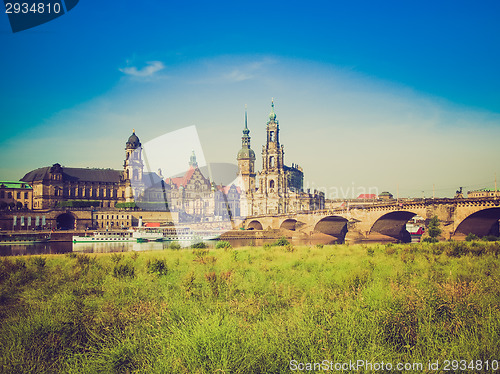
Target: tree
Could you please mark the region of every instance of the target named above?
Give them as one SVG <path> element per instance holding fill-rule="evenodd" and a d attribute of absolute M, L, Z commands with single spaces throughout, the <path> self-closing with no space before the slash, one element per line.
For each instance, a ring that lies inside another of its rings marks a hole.
<path fill-rule="evenodd" d="M 441 234 L 442 231 L 439 226 L 440 226 L 440 224 L 437 216 L 434 216 L 429 223 L 427 232 L 428 232 L 429 237 L 437 241 L 437 237 Z"/>

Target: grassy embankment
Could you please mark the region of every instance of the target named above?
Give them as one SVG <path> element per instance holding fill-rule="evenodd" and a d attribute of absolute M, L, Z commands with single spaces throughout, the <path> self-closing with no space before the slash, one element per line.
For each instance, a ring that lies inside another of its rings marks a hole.
<path fill-rule="evenodd" d="M 0 366 L 4 372 L 45 372 L 94 373 L 98 372 L 187 373 L 271 373 L 288 372 L 291 359 L 303 362 L 365 360 L 373 362 L 424 362 L 448 359 L 485 360 L 500 359 L 500 243 L 471 242 L 433 244 L 353 246 L 337 245 L 318 247 L 250 247 L 237 250 L 168 250 L 157 252 L 89 255 L 75 254 L 0 259 Z"/>

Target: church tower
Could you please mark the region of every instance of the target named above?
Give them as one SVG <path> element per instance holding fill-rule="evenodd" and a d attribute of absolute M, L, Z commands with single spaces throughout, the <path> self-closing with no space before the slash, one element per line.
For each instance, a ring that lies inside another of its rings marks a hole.
<path fill-rule="evenodd" d="M 192 150 L 192 154 L 191 154 L 189 163 L 189 167 L 194 169 L 198 167 L 198 165 L 196 157 L 194 150 Z"/>
<path fill-rule="evenodd" d="M 247 116 L 246 105 L 245 107 L 245 126 L 243 130 L 242 143 L 242 147 L 237 156 L 238 166 L 238 174 L 240 174 L 242 178 L 242 189 L 247 193 L 253 193 L 255 189 L 255 179 L 256 175 L 254 166 L 255 162 L 255 155 L 254 151 L 250 148 L 250 139 L 251 139 L 249 135 L 250 131 L 247 126 Z"/>
<path fill-rule="evenodd" d="M 284 174 L 284 148 L 279 141 L 279 124 L 274 111 L 274 100 L 272 100 L 272 107 L 267 124 L 267 139 L 266 143 L 263 147 L 262 152 L 263 166 L 260 175 L 260 190 L 264 193 L 274 195 L 277 197 L 282 195 L 287 190 L 286 181 Z"/>
<path fill-rule="evenodd" d="M 126 183 L 125 196 L 125 200 L 128 202 L 134 201 L 134 197 L 137 198 L 144 192 L 143 177 L 143 171 L 142 150 L 140 141 L 136 134 L 134 129 L 132 134 L 126 143 L 126 157 L 124 163 L 124 168 L 123 177 Z"/>

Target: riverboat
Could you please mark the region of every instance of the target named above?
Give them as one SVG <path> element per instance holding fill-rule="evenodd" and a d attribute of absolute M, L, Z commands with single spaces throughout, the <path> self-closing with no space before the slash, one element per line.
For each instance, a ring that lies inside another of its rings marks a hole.
<path fill-rule="evenodd" d="M 73 236 L 73 243 L 86 242 L 133 242 L 138 240 L 133 237 L 133 232 L 129 231 L 125 231 L 93 231 L 92 235 L 80 236 Z"/>
<path fill-rule="evenodd" d="M 145 227 L 133 228 L 128 230 L 102 231 L 96 231 L 87 236 L 73 236 L 73 243 L 86 242 L 135 242 L 166 241 L 199 241 L 216 239 L 221 233 L 217 231 L 205 230 L 195 231 L 188 227 L 180 227 L 171 226 L 167 227 Z"/>

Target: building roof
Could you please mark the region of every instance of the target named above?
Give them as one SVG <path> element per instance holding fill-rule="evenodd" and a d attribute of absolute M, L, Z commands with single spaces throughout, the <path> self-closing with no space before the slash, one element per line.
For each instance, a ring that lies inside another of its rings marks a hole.
<path fill-rule="evenodd" d="M 190 167 L 184 176 L 170 178 L 166 178 L 166 183 L 171 184 L 175 184 L 177 188 L 184 187 L 185 187 L 193 175 L 195 169 L 196 168 Z"/>
<path fill-rule="evenodd" d="M 159 227 L 161 226 L 160 222 L 146 222 L 145 224 L 144 222 L 144 227 Z"/>
<path fill-rule="evenodd" d="M 359 199 L 377 199 L 377 195 L 375 194 L 361 194 L 356 198 Z"/>
<path fill-rule="evenodd" d="M 64 182 L 65 181 L 84 182 L 118 183 L 121 181 L 122 171 L 110 169 L 101 169 L 77 168 L 61 167 Z M 44 167 L 28 172 L 20 181 L 31 183 L 35 181 L 41 181 L 50 179 L 50 171 L 52 167 Z"/>
<path fill-rule="evenodd" d="M 241 188 L 234 185 L 225 186 L 219 185 L 217 186 L 217 190 L 222 192 L 227 195 L 233 186 L 234 186 L 235 186 L 237 193 L 241 193 Z"/>
<path fill-rule="evenodd" d="M 133 134 L 131 135 L 126 143 L 126 148 L 129 149 L 136 149 L 141 146 L 140 140 L 139 139 L 135 133 L 135 128 L 133 131 Z"/>
<path fill-rule="evenodd" d="M 18 189 L 32 189 L 30 185 L 26 184 L 25 182 L 19 181 L 0 181 L 0 188 L 8 188 L 13 189 L 11 188 Z"/>

